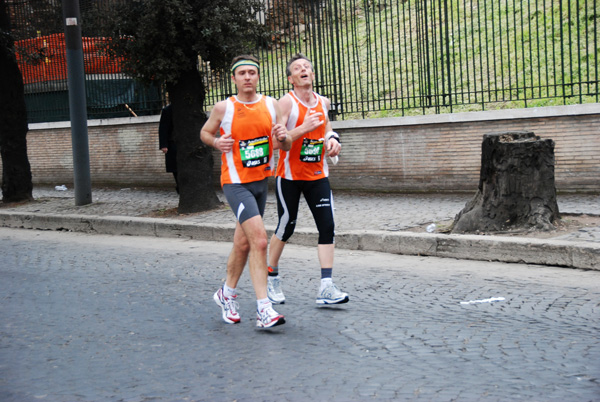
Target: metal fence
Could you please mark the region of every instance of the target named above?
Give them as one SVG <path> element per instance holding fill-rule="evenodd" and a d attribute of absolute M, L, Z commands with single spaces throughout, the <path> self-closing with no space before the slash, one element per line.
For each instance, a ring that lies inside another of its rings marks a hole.
<path fill-rule="evenodd" d="M 600 7 L 597 0 L 265 0 L 266 11 L 258 18 L 272 30 L 273 43 L 267 47 L 257 47 L 256 52 L 262 62 L 260 92 L 279 98 L 290 89 L 285 72 L 286 61 L 295 53 L 302 52 L 313 61 L 316 74 L 316 91 L 330 98 L 334 107 L 333 114 L 340 119 L 430 114 L 492 109 L 590 103 L 599 101 L 599 66 L 600 50 L 598 26 Z M 209 70 L 205 65 L 203 70 L 208 90 L 207 99 L 208 107 L 234 92 L 229 77 Z M 141 100 L 130 99 L 128 105 L 141 114 L 157 112 L 156 104 L 144 95 Z M 97 80 L 100 93 L 108 93 L 111 89 L 102 76 Z M 13 4 L 29 4 L 35 1 L 14 1 Z M 109 104 L 115 104 L 115 97 L 111 95 Z"/>

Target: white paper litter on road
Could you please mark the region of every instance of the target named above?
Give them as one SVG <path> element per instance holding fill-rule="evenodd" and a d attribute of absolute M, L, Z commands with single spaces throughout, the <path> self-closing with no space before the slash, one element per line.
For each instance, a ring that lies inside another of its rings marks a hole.
<path fill-rule="evenodd" d="M 475 304 L 480 303 L 489 303 L 499 301 L 503 301 L 506 299 L 503 297 L 493 297 L 491 298 L 479 300 L 473 300 L 460 302 L 461 305 Z"/>

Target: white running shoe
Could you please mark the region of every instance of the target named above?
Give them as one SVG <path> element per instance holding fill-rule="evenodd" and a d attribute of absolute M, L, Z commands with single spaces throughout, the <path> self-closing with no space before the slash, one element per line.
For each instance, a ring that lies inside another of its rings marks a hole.
<path fill-rule="evenodd" d="M 267 291 L 269 300 L 274 304 L 285 304 L 285 297 L 282 291 L 281 286 L 281 280 L 279 276 L 268 276 L 268 284 Z"/>
<path fill-rule="evenodd" d="M 327 286 L 320 291 L 316 300 L 316 303 L 321 305 L 336 304 L 341 304 L 349 302 L 349 297 L 347 293 L 341 292 L 333 282 L 330 282 Z"/>
<path fill-rule="evenodd" d="M 256 324 L 258 328 L 269 328 L 280 325 L 284 324 L 285 320 L 284 316 L 276 312 L 272 307 L 270 304 L 262 310 L 257 312 L 257 319 Z"/>
<path fill-rule="evenodd" d="M 214 294 L 213 298 L 218 306 L 220 306 L 222 310 L 222 318 L 226 323 L 235 324 L 240 322 L 240 316 L 237 310 L 238 310 L 239 306 L 237 300 L 237 294 L 229 298 L 224 296 L 222 288 L 218 288 L 220 289 Z"/>

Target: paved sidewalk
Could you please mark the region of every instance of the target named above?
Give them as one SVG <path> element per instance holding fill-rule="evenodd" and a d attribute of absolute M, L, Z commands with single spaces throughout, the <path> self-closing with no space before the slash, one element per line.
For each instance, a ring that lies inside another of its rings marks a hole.
<path fill-rule="evenodd" d="M 439 233 L 472 198 L 473 194 L 377 194 L 334 192 L 337 247 L 407 254 L 531 263 L 579 268 L 600 269 L 600 195 L 558 195 L 559 209 L 570 229 L 547 233 L 525 233 L 501 236 L 453 235 Z M 92 190 L 93 203 L 85 206 L 75 206 L 73 189 L 63 191 L 50 187 L 36 187 L 33 193 L 35 202 L 15 205 L 0 205 L 0 226 L 39 229 L 55 229 L 113 234 L 148 235 L 175 237 L 185 236 L 202 240 L 230 241 L 235 220 L 225 201 L 220 208 L 202 213 L 179 215 L 173 213 L 178 204 L 178 196 L 173 190 L 137 188 L 96 188 Z M 289 243 L 314 246 L 316 233 L 314 222 L 307 205 L 302 201 L 295 234 Z M 270 194 L 265 214 L 265 223 L 268 230 L 274 230 L 277 220 L 275 196 Z M 438 223 L 437 233 L 426 233 L 424 227 L 431 223 Z M 573 225 L 584 216 L 586 224 Z M 224 201 L 223 193 L 218 192 L 219 198 Z"/>

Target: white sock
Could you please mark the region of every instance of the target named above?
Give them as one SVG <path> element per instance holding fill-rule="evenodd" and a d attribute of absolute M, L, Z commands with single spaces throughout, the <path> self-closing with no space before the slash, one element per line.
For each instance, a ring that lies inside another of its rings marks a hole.
<path fill-rule="evenodd" d="M 235 295 L 237 294 L 236 289 L 235 288 L 231 288 L 224 284 L 223 289 L 223 294 L 226 298 L 230 298 Z"/>
<path fill-rule="evenodd" d="M 324 289 L 331 284 L 332 284 L 332 278 L 323 278 L 322 280 L 321 278 L 321 283 L 320 290 L 322 290 Z"/>
<path fill-rule="evenodd" d="M 262 311 L 266 308 L 272 305 L 269 299 L 267 298 L 264 299 L 257 299 L 257 309 L 258 311 Z"/>

